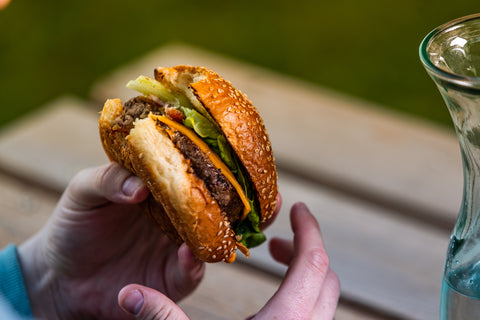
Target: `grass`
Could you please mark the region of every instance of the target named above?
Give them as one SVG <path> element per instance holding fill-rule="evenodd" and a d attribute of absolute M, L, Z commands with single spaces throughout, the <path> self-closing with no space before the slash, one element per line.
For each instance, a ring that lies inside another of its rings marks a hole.
<path fill-rule="evenodd" d="M 44 0 L 13 0 L 9 7 L 0 12 L 0 127 L 61 94 L 68 93 L 87 98 L 93 82 L 102 75 L 134 59 L 147 51 L 172 41 L 181 41 L 222 53 L 383 105 L 388 108 L 415 115 L 450 127 L 450 118 L 438 92 L 418 60 L 418 46 L 424 35 L 437 26 L 451 19 L 472 13 L 479 1 L 468 0 L 455 2 L 443 0 L 432 2 L 414 0 L 394 1 L 369 0 L 365 1 L 346 0 L 330 1 L 301 0 L 297 1 L 226 1 L 148 0 L 126 1 L 90 0 L 78 1 Z"/>

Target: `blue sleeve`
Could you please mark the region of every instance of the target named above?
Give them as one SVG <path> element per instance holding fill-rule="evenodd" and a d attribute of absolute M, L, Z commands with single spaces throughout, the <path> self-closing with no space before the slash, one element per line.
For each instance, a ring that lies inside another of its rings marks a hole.
<path fill-rule="evenodd" d="M 23 277 L 17 254 L 17 249 L 15 245 L 9 245 L 0 252 L 0 300 L 9 304 L 16 312 L 19 316 L 31 318 L 32 317 L 32 313 Z"/>

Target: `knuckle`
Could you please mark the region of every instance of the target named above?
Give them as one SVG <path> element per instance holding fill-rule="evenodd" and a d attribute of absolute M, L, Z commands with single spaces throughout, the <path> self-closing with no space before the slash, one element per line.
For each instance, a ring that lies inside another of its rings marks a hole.
<path fill-rule="evenodd" d="M 319 273 L 327 273 L 329 266 L 330 263 L 329 258 L 326 252 L 323 248 L 315 248 L 308 251 L 306 257 L 306 266 L 314 272 Z"/>
<path fill-rule="evenodd" d="M 114 163 L 108 163 L 110 164 L 98 168 L 98 170 L 95 181 L 95 186 L 100 189 L 108 182 L 109 178 L 112 174 L 116 167 L 115 167 Z"/>

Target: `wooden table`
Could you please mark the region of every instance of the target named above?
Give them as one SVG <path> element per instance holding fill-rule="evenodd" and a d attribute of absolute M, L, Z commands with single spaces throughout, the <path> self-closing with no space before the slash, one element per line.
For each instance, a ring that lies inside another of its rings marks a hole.
<path fill-rule="evenodd" d="M 42 226 L 69 180 L 80 169 L 101 164 L 107 161 L 99 142 L 97 130 L 98 112 L 106 98 L 120 97 L 124 100 L 136 94 L 124 87 L 125 83 L 140 74 L 151 75 L 154 66 L 182 64 L 206 65 L 223 75 L 249 96 L 261 113 L 269 130 L 279 170 L 279 185 L 284 201 L 281 213 L 275 224 L 267 231 L 267 236 L 291 237 L 288 215 L 289 208 L 296 201 L 306 201 L 320 223 L 333 268 L 339 276 L 342 284 L 342 296 L 335 319 L 437 319 L 443 262 L 450 232 L 457 215 L 462 193 L 462 171 L 459 151 L 453 131 L 401 115 L 385 111 L 377 106 L 251 65 L 183 44 L 172 44 L 149 53 L 99 80 L 92 87 L 91 101 L 83 101 L 70 96 L 61 97 L 0 131 L 0 245 L 22 241 Z M 267 245 L 253 250 L 250 260 L 241 259 L 233 265 L 221 264 L 208 265 L 206 277 L 198 290 L 180 304 L 193 319 L 242 319 L 258 310 L 276 290 L 286 269 L 273 261 L 267 251 Z M 235 289 L 225 289 L 224 283 Z"/>

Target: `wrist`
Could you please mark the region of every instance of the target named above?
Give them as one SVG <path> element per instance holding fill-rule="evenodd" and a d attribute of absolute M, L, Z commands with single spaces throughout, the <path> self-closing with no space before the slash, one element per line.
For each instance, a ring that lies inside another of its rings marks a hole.
<path fill-rule="evenodd" d="M 56 294 L 55 276 L 53 270 L 49 269 L 46 263 L 43 251 L 41 247 L 42 240 L 40 233 L 29 239 L 18 247 L 18 258 L 22 271 L 26 289 L 29 299 L 32 312 L 35 319 L 59 319 L 57 312 L 55 299 L 60 297 Z"/>

